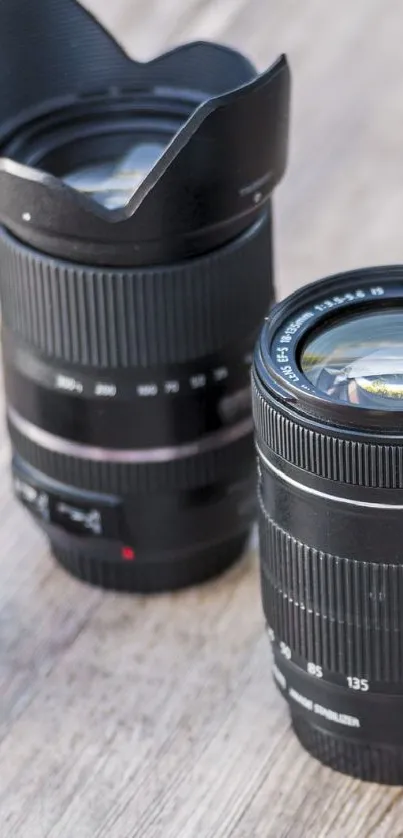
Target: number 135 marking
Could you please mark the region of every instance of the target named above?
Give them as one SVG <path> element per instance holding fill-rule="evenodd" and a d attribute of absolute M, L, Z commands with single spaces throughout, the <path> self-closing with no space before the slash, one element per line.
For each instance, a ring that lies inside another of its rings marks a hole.
<path fill-rule="evenodd" d="M 363 691 L 365 692 L 369 690 L 369 683 L 367 679 L 355 677 L 347 677 L 347 683 L 349 688 L 358 691 Z"/>

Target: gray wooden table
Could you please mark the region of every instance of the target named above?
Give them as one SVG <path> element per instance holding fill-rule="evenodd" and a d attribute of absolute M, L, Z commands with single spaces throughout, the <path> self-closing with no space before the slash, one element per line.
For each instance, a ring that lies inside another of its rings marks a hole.
<path fill-rule="evenodd" d="M 75 582 L 52 564 L 45 541 L 10 496 L 8 472 L 8 449 L 4 429 L 1 437 L 0 694 L 0 838 L 320 838 L 396 838 L 403 835 L 403 791 L 366 785 L 326 770 L 304 753 L 290 732 L 287 711 L 271 684 L 268 647 L 260 609 L 256 558 L 253 554 L 219 581 L 183 594 L 146 599 L 105 594 Z M 148 58 L 168 45 L 193 38 L 216 38 L 242 48 L 263 68 L 281 51 L 288 52 L 294 74 L 291 158 L 287 177 L 276 194 L 277 274 L 281 293 L 329 272 L 364 264 L 403 261 L 403 3 L 367 0 L 88 0 L 88 4 L 120 36 L 131 55 Z"/>

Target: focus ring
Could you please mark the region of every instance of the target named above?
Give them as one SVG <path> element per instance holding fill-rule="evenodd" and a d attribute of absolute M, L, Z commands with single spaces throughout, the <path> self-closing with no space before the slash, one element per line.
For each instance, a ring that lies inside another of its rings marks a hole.
<path fill-rule="evenodd" d="M 400 604 L 403 599 L 403 566 L 398 564 L 379 564 L 342 558 L 317 550 L 302 543 L 276 525 L 267 515 L 260 500 L 259 505 L 260 527 L 262 593 L 265 615 L 277 638 L 285 643 L 303 660 L 312 662 L 335 674 L 363 677 L 377 681 L 401 683 L 403 668 L 403 632 Z"/>
<path fill-rule="evenodd" d="M 230 444 L 225 444 L 210 451 L 161 463 L 143 463 L 139 464 L 104 461 L 95 461 L 53 452 L 32 441 L 9 422 L 9 433 L 15 451 L 30 465 L 55 480 L 80 489 L 120 495 L 135 492 L 150 493 L 172 491 L 176 492 L 190 490 L 218 483 L 234 482 L 239 479 L 244 479 L 246 464 L 250 463 L 250 472 L 253 467 L 253 437 L 251 433 Z"/>
<path fill-rule="evenodd" d="M 271 233 L 270 215 L 265 214 L 256 224 L 233 242 L 206 256 L 176 265 L 123 271 L 95 269 L 53 259 L 24 246 L 3 229 L 0 233 L 1 297 L 3 319 L 7 327 L 35 349 L 53 359 L 81 365 L 110 368 L 179 363 L 211 354 L 253 332 L 262 312 L 268 308 L 271 279 L 267 268 Z M 251 286 L 253 292 L 245 294 L 245 281 Z"/>
<path fill-rule="evenodd" d="M 403 445 L 379 444 L 358 441 L 320 432 L 303 426 L 299 418 L 291 419 L 280 412 L 279 408 L 273 408 L 261 392 L 254 376 L 252 376 L 252 387 L 253 411 L 257 437 L 262 440 L 269 449 L 289 463 L 318 476 L 340 483 L 365 487 L 394 489 L 403 488 Z"/>

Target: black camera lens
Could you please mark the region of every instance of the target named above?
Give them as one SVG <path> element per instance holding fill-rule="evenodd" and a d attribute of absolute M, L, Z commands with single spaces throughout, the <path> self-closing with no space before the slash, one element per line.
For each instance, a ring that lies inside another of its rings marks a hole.
<path fill-rule="evenodd" d="M 75 575 L 105 587 L 144 591 L 174 588 L 202 581 L 223 570 L 242 553 L 254 515 L 254 461 L 249 370 L 260 319 L 273 297 L 270 193 L 285 169 L 289 102 L 289 71 L 284 57 L 260 77 L 244 57 L 229 49 L 209 44 L 190 44 L 146 64 L 133 63 L 85 10 L 72 0 L 5 0 L 0 5 L 0 71 L 9 79 L 0 101 L 0 284 L 3 324 L 2 337 L 9 430 L 13 448 L 14 491 L 47 532 L 56 558 Z"/>
<path fill-rule="evenodd" d="M 393 784 L 403 784 L 403 549 L 401 535 L 403 519 L 403 266 L 365 269 L 339 275 L 303 288 L 275 308 L 262 331 L 255 353 L 252 389 L 257 440 L 262 596 L 274 658 L 274 678 L 290 707 L 293 727 L 303 746 L 325 764 L 362 779 Z"/>

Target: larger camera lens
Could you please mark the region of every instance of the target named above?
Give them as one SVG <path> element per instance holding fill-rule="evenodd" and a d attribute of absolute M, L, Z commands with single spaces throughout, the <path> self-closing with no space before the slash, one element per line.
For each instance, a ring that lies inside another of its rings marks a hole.
<path fill-rule="evenodd" d="M 403 544 L 401 536 L 403 517 L 403 267 L 366 269 L 334 277 L 302 289 L 276 308 L 264 328 L 256 349 L 253 379 L 253 393 L 258 452 L 262 596 L 274 657 L 274 678 L 289 704 L 293 726 L 302 744 L 324 764 L 363 779 L 394 784 L 403 783 Z"/>
<path fill-rule="evenodd" d="M 81 578 L 108 587 L 147 591 L 173 588 L 202 581 L 223 570 L 242 553 L 254 516 L 253 441 L 249 369 L 261 314 L 272 301 L 270 194 L 285 167 L 288 105 L 288 69 L 284 58 L 260 77 L 246 59 L 231 50 L 208 44 L 191 44 L 144 65 L 132 62 L 83 9 L 71 0 L 5 0 L 0 6 L 0 69 L 7 58 L 8 90 L 0 104 L 0 252 L 5 380 L 15 491 L 46 531 L 59 562 Z M 31 80 L 19 81 L 22 66 L 33 66 Z M 21 33 L 20 18 L 28 22 Z"/>

